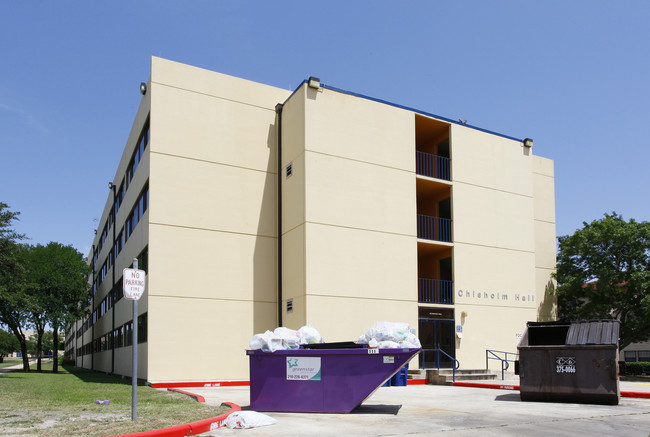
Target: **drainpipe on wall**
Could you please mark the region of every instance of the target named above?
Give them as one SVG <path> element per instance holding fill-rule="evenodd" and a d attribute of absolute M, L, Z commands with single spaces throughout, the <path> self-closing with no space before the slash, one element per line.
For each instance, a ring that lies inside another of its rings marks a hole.
<path fill-rule="evenodd" d="M 283 326 L 282 321 L 282 314 L 283 310 L 282 305 L 282 114 L 283 104 L 278 103 L 275 108 L 277 116 L 277 190 L 277 197 L 278 201 L 277 206 L 278 211 L 277 222 L 278 227 L 277 230 L 277 269 L 278 283 L 277 281 L 278 293 L 278 326 Z"/>
<path fill-rule="evenodd" d="M 112 280 L 112 289 L 109 291 L 110 295 L 112 319 L 112 329 L 109 335 L 109 339 L 111 340 L 111 374 L 115 373 L 114 372 L 115 348 L 113 335 L 115 328 L 115 309 L 114 294 L 115 280 L 116 260 L 116 256 L 114 256 L 115 251 L 116 223 L 116 213 L 115 209 L 116 201 L 116 185 L 112 183 L 111 187 L 113 195 L 112 215 L 113 217 L 113 243 L 108 257 L 113 257 Z"/>

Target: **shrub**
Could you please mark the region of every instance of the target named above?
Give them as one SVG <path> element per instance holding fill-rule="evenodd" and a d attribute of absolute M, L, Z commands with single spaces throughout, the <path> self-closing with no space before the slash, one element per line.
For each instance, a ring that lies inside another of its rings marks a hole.
<path fill-rule="evenodd" d="M 626 362 L 626 373 L 629 375 L 639 375 L 643 374 L 642 372 L 644 366 L 645 368 L 646 373 L 650 374 L 650 362 Z"/>

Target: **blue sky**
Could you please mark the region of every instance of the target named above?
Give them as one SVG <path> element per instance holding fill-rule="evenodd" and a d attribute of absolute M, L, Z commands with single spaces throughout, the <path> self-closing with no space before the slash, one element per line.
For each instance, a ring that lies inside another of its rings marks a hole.
<path fill-rule="evenodd" d="M 73 245 L 86 254 L 109 191 L 106 184 L 113 178 L 140 99 L 139 83 L 148 79 L 151 55 L 157 56 L 291 90 L 312 74 L 327 84 L 468 123 L 513 137 L 535 139 L 533 153 L 555 160 L 557 234 L 565 235 L 612 210 L 635 220 L 650 220 L 650 49 L 650 2 L 646 1 L 326 1 L 92 1 L 23 2 L 0 0 L 0 200 L 22 214 L 14 228 L 30 237 L 33 244 L 54 241 Z"/>

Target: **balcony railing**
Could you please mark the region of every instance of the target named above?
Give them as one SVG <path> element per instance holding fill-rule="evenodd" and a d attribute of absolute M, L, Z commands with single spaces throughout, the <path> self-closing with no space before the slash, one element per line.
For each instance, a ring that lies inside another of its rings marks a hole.
<path fill-rule="evenodd" d="M 447 280 L 443 280 L 423 278 L 418 278 L 419 303 L 444 304 L 453 304 L 452 298 L 453 294 L 452 289 L 452 281 Z"/>
<path fill-rule="evenodd" d="M 418 214 L 418 238 L 446 242 L 451 242 L 451 219 L 449 219 Z"/>
<path fill-rule="evenodd" d="M 416 170 L 417 174 L 433 178 L 450 181 L 450 159 L 445 157 L 440 156 L 417 151 L 416 152 Z"/>

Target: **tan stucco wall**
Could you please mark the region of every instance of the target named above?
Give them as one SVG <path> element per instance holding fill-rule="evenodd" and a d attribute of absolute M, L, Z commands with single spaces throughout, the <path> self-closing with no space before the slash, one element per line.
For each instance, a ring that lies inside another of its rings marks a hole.
<path fill-rule="evenodd" d="M 537 161 L 530 150 L 520 142 L 454 124 L 451 129 L 453 230 L 454 240 L 454 290 L 456 324 L 462 326 L 463 338 L 457 341 L 457 356 L 462 368 L 485 368 L 485 349 L 517 352 L 518 335 L 525 331 L 526 322 L 538 320 L 537 311 L 545 297 L 543 280 L 548 280 L 550 272 L 554 268 L 555 238 L 552 165 L 551 160 Z"/>
<path fill-rule="evenodd" d="M 160 59 L 153 57 L 151 87 L 151 140 L 149 240 L 149 350 L 148 377 L 150 381 L 224 379 L 248 379 L 247 358 L 244 352 L 253 334 L 276 326 L 277 277 L 276 272 L 277 230 L 275 105 L 285 100 L 290 92 L 244 80 Z M 169 359 L 171 355 L 189 358 L 180 364 Z M 202 359 L 190 359 L 199 354 Z"/>
<path fill-rule="evenodd" d="M 414 161 L 415 157 L 413 118 L 410 112 L 329 90 L 314 91 L 305 85 L 289 99 L 283 110 L 283 166 L 292 161 L 293 176 L 283 179 L 283 298 L 293 298 L 293 313 L 284 315 L 286 325 L 297 329 L 303 322 L 316 327 L 328 341 L 357 340 L 376 320 L 408 321 L 413 329 L 417 327 L 417 270 Z"/>

